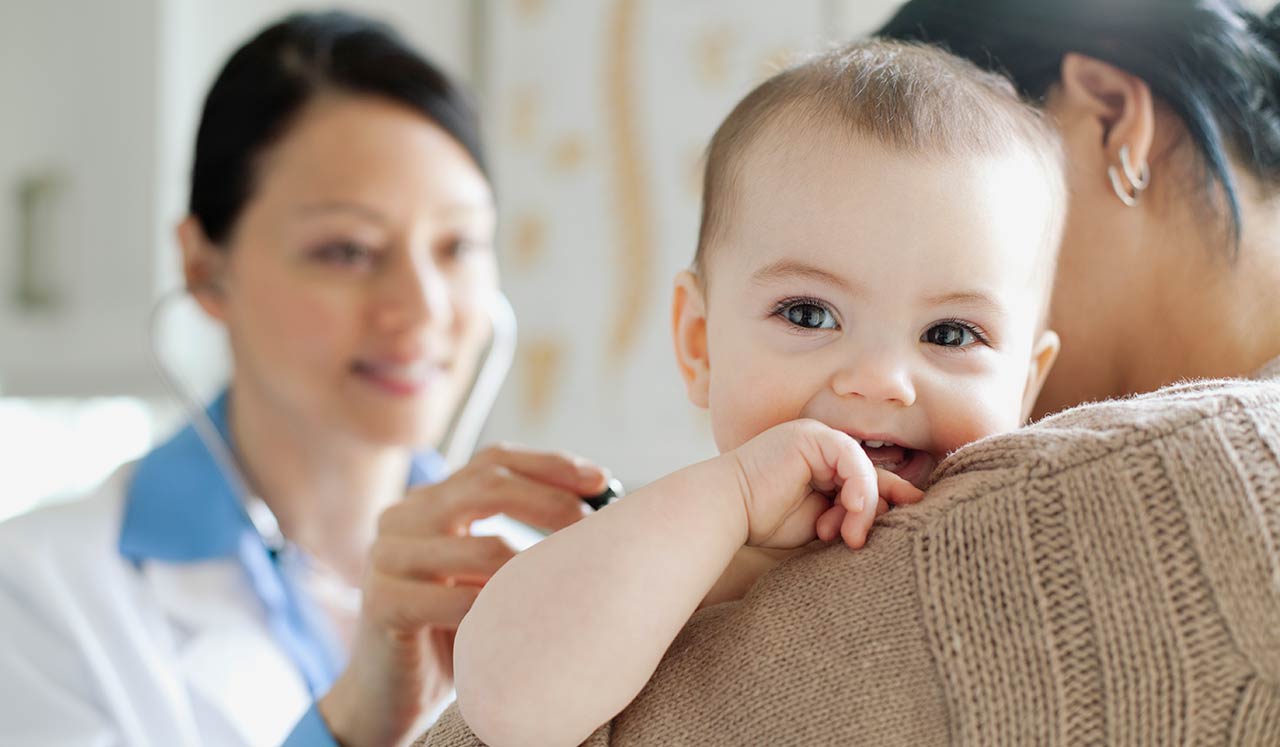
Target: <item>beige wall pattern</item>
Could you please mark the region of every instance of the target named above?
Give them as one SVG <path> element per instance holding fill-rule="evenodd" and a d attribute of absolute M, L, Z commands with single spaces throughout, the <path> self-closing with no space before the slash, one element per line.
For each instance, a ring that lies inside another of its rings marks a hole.
<path fill-rule="evenodd" d="M 638 0 L 615 0 L 609 21 L 604 100 L 606 130 L 615 159 L 612 171 L 616 242 L 619 250 L 618 266 L 615 271 L 616 300 L 609 344 L 609 360 L 615 366 L 621 365 L 633 346 L 641 323 L 654 299 L 653 217 L 649 197 L 649 173 L 642 159 L 643 142 L 636 118 L 637 101 L 634 88 Z"/>

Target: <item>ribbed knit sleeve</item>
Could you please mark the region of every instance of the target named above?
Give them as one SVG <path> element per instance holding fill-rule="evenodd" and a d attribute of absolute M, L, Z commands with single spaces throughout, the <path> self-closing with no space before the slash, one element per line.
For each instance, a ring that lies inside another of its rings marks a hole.
<path fill-rule="evenodd" d="M 954 741 L 973 744 L 1280 744 L 1280 429 L 1280 386 L 1233 382 L 1177 387 L 1154 395 L 1076 409 L 1014 434 L 993 438 L 958 453 L 940 469 L 918 542 L 919 589 Z"/>
<path fill-rule="evenodd" d="M 744 600 L 702 611 L 677 638 L 650 683 L 626 710 L 592 737 L 588 745 L 841 744 L 1280 745 L 1280 383 L 1228 381 L 1187 385 L 1132 399 L 1080 407 L 1021 430 L 966 446 L 942 464 L 923 504 L 886 514 L 861 552 L 835 546 L 788 561 L 761 579 Z M 453 708 L 418 744 L 477 744 Z"/>

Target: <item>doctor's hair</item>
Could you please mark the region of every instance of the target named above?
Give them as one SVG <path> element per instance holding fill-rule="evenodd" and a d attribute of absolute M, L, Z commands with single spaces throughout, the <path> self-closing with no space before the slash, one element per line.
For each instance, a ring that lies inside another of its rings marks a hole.
<path fill-rule="evenodd" d="M 316 97 L 328 93 L 378 96 L 409 107 L 450 134 L 464 149 L 487 177 L 477 115 L 466 94 L 439 68 L 419 53 L 387 24 L 346 12 L 295 13 L 268 27 L 237 50 L 221 70 L 207 96 L 197 134 L 189 210 L 197 218 L 206 236 L 217 245 L 225 244 L 254 189 L 256 170 L 268 149 L 281 139 L 307 104 Z"/>
<path fill-rule="evenodd" d="M 1207 203 L 1219 212 L 1225 197 L 1225 223 L 1234 255 L 1238 251 L 1242 224 L 1239 191 L 1228 166 L 1232 156 L 1266 187 L 1280 186 L 1280 7 L 1261 16 L 1246 9 L 1236 0 L 914 0 L 906 3 L 878 33 L 882 37 L 935 43 L 981 66 L 1008 75 L 1023 96 L 1042 104 L 1051 86 L 1059 81 L 1063 56 L 1070 51 L 1104 61 L 1146 81 L 1153 94 L 1177 113 L 1198 153 Z"/>
<path fill-rule="evenodd" d="M 1018 154 L 1034 159 L 1044 176 L 1026 189 L 1048 191 L 1056 208 L 1045 227 L 1043 249 L 1051 278 L 1065 215 L 1066 193 L 1062 148 L 1058 134 L 1038 110 L 1022 102 L 1007 80 L 929 45 L 871 39 L 817 54 L 767 79 L 739 102 L 714 134 L 707 151 L 703 183 L 702 216 L 693 271 L 705 283 L 707 255 L 724 236 L 735 205 L 735 194 L 743 178 L 743 166 L 754 144 L 766 137 L 794 142 L 843 135 L 871 142 L 904 155 L 946 159 Z"/>

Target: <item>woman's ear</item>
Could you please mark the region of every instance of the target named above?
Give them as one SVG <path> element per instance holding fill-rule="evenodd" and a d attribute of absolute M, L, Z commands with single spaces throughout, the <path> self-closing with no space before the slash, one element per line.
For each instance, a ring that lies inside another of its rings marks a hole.
<path fill-rule="evenodd" d="M 1033 349 L 1022 403 L 1022 418 L 1024 422 L 1029 418 L 1037 398 L 1057 357 L 1061 347 L 1059 337 L 1053 330 L 1045 330 L 1039 337 Z"/>
<path fill-rule="evenodd" d="M 707 408 L 709 399 L 709 363 L 707 343 L 707 329 L 706 306 L 702 285 L 692 272 L 685 270 L 677 274 L 674 285 L 672 315 L 672 329 L 677 363 L 686 386 L 689 399 L 696 407 Z"/>
<path fill-rule="evenodd" d="M 177 226 L 176 235 L 182 252 L 184 276 L 187 290 L 210 317 L 225 322 L 226 312 L 226 300 L 223 280 L 226 271 L 227 253 L 208 239 L 198 219 L 190 214 Z"/>
<path fill-rule="evenodd" d="M 1053 96 L 1050 108 L 1065 131 L 1076 125 L 1084 125 L 1092 131 L 1102 149 L 1107 164 L 1123 169 L 1120 149 L 1126 146 L 1130 171 L 1138 172 L 1150 162 L 1155 138 L 1155 106 L 1149 86 L 1143 79 L 1105 62 L 1077 53 L 1066 53 L 1062 59 L 1060 86 Z"/>

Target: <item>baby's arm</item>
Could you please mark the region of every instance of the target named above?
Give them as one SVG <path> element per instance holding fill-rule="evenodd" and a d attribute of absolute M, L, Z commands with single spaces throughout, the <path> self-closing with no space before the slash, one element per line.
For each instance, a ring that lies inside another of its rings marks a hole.
<path fill-rule="evenodd" d="M 671 474 L 552 536 L 516 557 L 489 581 L 459 628 L 455 649 L 456 684 L 460 711 L 477 736 L 488 745 L 577 744 L 629 703 L 648 680 L 669 645 L 748 537 L 748 522 L 733 465 L 719 457 Z"/>
<path fill-rule="evenodd" d="M 814 539 L 824 516 L 828 518 L 825 540 L 840 534 L 851 546 L 861 547 L 882 495 L 894 502 L 912 502 L 920 492 L 892 474 L 877 472 L 852 438 L 813 421 L 797 421 L 772 428 L 734 451 L 672 474 L 554 535 L 509 561 L 486 585 L 458 630 L 454 657 L 459 710 L 476 735 L 488 745 L 577 744 L 621 710 L 640 692 L 672 641 L 744 544 L 769 548 L 796 548 Z M 829 496 L 838 494 L 843 509 L 833 508 Z"/>
<path fill-rule="evenodd" d="M 825 543 L 814 543 L 809 546 L 792 550 L 781 550 L 750 547 L 742 547 L 735 554 L 722 575 L 700 603 L 699 608 L 741 599 L 760 577 L 771 570 L 784 560 L 815 547 L 825 546 Z"/>

